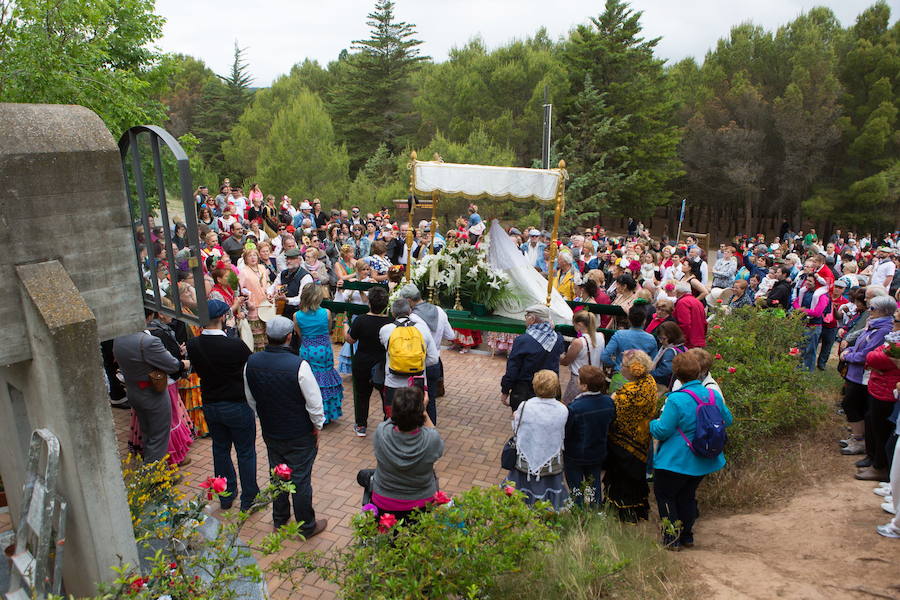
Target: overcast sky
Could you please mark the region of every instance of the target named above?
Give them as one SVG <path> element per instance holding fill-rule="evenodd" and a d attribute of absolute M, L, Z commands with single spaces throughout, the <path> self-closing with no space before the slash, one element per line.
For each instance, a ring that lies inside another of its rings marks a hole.
<path fill-rule="evenodd" d="M 226 74 L 232 61 L 234 40 L 247 49 L 245 55 L 256 86 L 265 86 L 308 56 L 324 66 L 355 39 L 367 38 L 366 16 L 374 6 L 374 0 L 157 0 L 157 12 L 167 19 L 159 46 L 164 50 L 200 57 L 217 73 Z M 441 0 L 396 0 L 396 18 L 415 24 L 425 53 L 437 61 L 445 61 L 451 48 L 464 45 L 472 37 L 481 36 L 489 49 L 532 34 L 543 25 L 554 39 L 567 33 L 570 28 L 602 12 L 604 0 Z M 773 30 L 814 6 L 823 5 L 830 7 L 844 26 L 852 24 L 858 14 L 875 0 L 632 0 L 631 8 L 643 11 L 642 24 L 646 37 L 662 37 L 657 48 L 658 56 L 675 62 L 690 55 L 700 60 L 719 38 L 727 36 L 732 26 L 748 20 Z M 893 21 L 900 17 L 900 0 L 889 0 Z"/>

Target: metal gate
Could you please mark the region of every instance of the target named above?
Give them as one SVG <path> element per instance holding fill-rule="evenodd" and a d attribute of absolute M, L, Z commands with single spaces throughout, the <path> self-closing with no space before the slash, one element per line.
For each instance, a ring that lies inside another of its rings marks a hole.
<path fill-rule="evenodd" d="M 198 230 L 197 207 L 194 197 L 188 156 L 175 138 L 163 129 L 155 126 L 136 126 L 125 132 L 119 140 L 119 146 L 133 233 L 138 275 L 143 293 L 145 308 L 168 315 L 181 321 L 203 326 L 209 321 Z M 186 231 L 186 245 L 182 251 L 173 246 L 174 230 L 167 204 L 167 183 L 172 190 L 176 184 L 181 197 Z M 188 274 L 192 274 L 196 307 L 184 306 L 178 284 L 188 278 Z M 156 196 L 162 224 L 156 222 L 149 199 Z M 160 141 L 171 153 L 172 157 L 162 157 Z M 149 140 L 149 151 L 142 155 L 141 148 Z M 164 298 L 168 298 L 174 308 L 164 305 Z"/>

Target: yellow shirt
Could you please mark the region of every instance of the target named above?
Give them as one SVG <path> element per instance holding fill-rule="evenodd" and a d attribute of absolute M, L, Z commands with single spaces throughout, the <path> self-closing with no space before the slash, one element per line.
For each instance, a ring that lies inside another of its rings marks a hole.
<path fill-rule="evenodd" d="M 573 276 L 571 272 L 567 272 L 563 277 L 561 283 L 558 275 L 555 275 L 553 279 L 553 287 L 567 300 L 573 300 L 575 295 L 574 280 Z"/>

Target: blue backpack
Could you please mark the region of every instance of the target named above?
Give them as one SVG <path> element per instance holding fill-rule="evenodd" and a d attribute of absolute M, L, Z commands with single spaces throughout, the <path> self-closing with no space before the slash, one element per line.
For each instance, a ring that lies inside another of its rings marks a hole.
<path fill-rule="evenodd" d="M 678 431 L 694 454 L 704 458 L 714 458 L 721 454 L 727 441 L 726 426 L 721 412 L 717 404 L 713 390 L 709 389 L 709 402 L 704 402 L 695 393 L 689 390 L 680 390 L 690 395 L 697 404 L 696 413 L 696 427 L 693 441 L 688 439 L 679 427 Z"/>

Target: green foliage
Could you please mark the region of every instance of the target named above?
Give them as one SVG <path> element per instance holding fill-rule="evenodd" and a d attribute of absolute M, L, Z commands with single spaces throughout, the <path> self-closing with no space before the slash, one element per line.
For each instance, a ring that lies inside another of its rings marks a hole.
<path fill-rule="evenodd" d="M 415 25 L 395 20 L 394 3 L 390 0 L 376 0 L 375 10 L 367 16 L 371 34 L 366 40 L 354 40 L 353 48 L 356 52 L 341 62 L 341 68 L 337 71 L 337 79 L 330 95 L 330 112 L 340 139 L 351 149 L 353 167 L 358 169 L 380 144 L 384 143 L 391 152 L 396 152 L 405 146 L 410 136 L 416 129 L 416 115 L 412 107 L 412 86 L 410 77 L 427 58 L 419 53 L 420 40 L 415 39 Z"/>
<path fill-rule="evenodd" d="M 682 173 L 676 150 L 681 135 L 673 122 L 675 106 L 661 61 L 653 55 L 658 39 L 645 40 L 641 35 L 640 12 L 631 11 L 623 0 L 607 0 L 604 12 L 572 31 L 563 51 L 563 62 L 567 68 L 573 94 L 563 106 L 564 121 L 569 124 L 581 118 L 587 99 L 582 93 L 586 85 L 593 85 L 604 93 L 602 104 L 596 104 L 592 122 L 578 135 L 589 138 L 603 118 L 609 118 L 614 126 L 602 136 L 613 151 L 605 156 L 600 170 L 613 174 L 622 174 L 617 186 L 608 186 L 604 200 L 607 206 L 618 214 L 649 214 L 657 206 L 665 203 L 670 195 L 670 182 Z"/>
<path fill-rule="evenodd" d="M 474 39 L 461 48 L 451 50 L 449 60 L 441 64 L 428 65 L 420 71 L 415 80 L 418 91 L 414 103 L 422 118 L 418 138 L 423 142 L 440 132 L 455 142 L 466 140 L 473 132 L 484 130 L 491 139 L 514 150 L 516 164 L 530 164 L 532 159 L 541 156 L 541 113 L 546 88 L 548 101 L 555 102 L 567 96 L 569 83 L 556 46 L 542 27 L 533 37 L 514 41 L 489 52 L 481 39 Z"/>
<path fill-rule="evenodd" d="M 520 571 L 526 558 L 533 553 L 552 552 L 559 537 L 553 522 L 555 515 L 544 505 L 531 508 L 524 503 L 522 493 L 513 491 L 510 496 L 498 487 L 471 489 L 454 497 L 452 504 L 444 504 L 422 512 L 414 523 L 401 522 L 388 529 L 387 533 L 379 533 L 379 518 L 367 510 L 353 518 L 354 540 L 348 547 L 327 553 L 303 552 L 274 564 L 275 570 L 288 575 L 298 569 L 317 572 L 322 578 L 338 584 L 342 599 L 374 600 L 402 598 L 427 598 L 434 600 L 457 598 L 484 598 L 494 581 L 503 575 Z"/>
<path fill-rule="evenodd" d="M 822 407 L 816 400 L 812 380 L 809 374 L 800 368 L 800 356 L 790 354 L 791 348 L 803 347 L 804 327 L 802 316 L 795 314 L 785 315 L 782 310 L 757 310 L 751 306 L 733 311 L 730 315 L 717 315 L 710 330 L 707 351 L 722 358 L 715 360 L 711 372 L 721 387 L 727 403 L 736 420 L 728 432 L 729 440 L 726 452 L 730 458 L 736 458 L 767 443 L 774 436 L 804 429 L 818 422 L 822 415 Z M 729 373 L 729 368 L 736 369 L 734 373 Z"/>
<path fill-rule="evenodd" d="M 116 138 L 133 125 L 161 123 L 164 117 L 162 104 L 149 97 L 151 84 L 147 80 L 148 71 L 159 58 L 151 43 L 161 36 L 164 20 L 153 12 L 154 0 L 128 0 L 84 3 L 78 0 L 19 0 L 0 3 L 0 102 L 80 104 L 99 114 Z"/>
<path fill-rule="evenodd" d="M 199 101 L 195 118 L 195 135 L 201 140 L 200 153 L 205 163 L 218 172 L 223 172 L 225 168 L 225 158 L 222 145 L 228 139 L 232 126 L 236 123 L 251 99 L 250 84 L 252 80 L 247 71 L 247 66 L 243 58 L 243 50 L 235 42 L 234 57 L 230 73 L 226 76 L 220 75 L 206 83 Z M 234 175 L 238 178 L 244 173 L 240 171 Z"/>
<path fill-rule="evenodd" d="M 217 77 L 202 61 L 192 57 L 177 54 L 163 56 L 155 74 L 159 79 L 156 96 L 166 108 L 167 121 L 162 126 L 175 137 L 179 137 L 193 130 L 197 107 L 207 83 Z"/>
<path fill-rule="evenodd" d="M 277 114 L 272 124 L 266 143 L 260 150 L 256 166 L 257 178 L 262 188 L 287 194 L 294 198 L 307 198 L 320 197 L 327 202 L 345 204 L 348 184 L 348 169 L 349 159 L 345 147 L 336 143 L 332 124 L 322 102 L 317 95 L 304 90 Z"/>
<path fill-rule="evenodd" d="M 520 570 L 500 577 L 490 590 L 490 598 L 510 598 L 523 597 L 523 590 L 527 590 L 527 597 L 536 600 L 592 600 L 609 597 L 630 599 L 690 597 L 685 570 L 658 542 L 658 533 L 650 527 L 637 527 L 619 520 L 613 512 L 574 508 L 559 517 L 560 538 L 553 552 L 536 551 L 527 556 Z"/>

